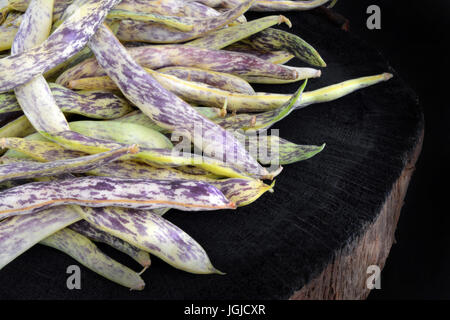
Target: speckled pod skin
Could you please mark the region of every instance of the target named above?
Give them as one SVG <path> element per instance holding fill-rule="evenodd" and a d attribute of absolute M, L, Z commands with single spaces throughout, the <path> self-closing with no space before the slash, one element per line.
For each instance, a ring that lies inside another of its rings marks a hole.
<path fill-rule="evenodd" d="M 120 24 L 117 36 L 121 41 L 135 41 L 155 43 L 176 43 L 183 42 L 200 37 L 207 33 L 218 29 L 233 21 L 245 12 L 255 0 L 247 0 L 234 8 L 217 16 L 209 18 L 191 18 L 193 27 L 192 31 L 180 31 L 173 28 L 166 27 L 160 24 L 152 23 L 146 23 L 138 21 L 128 20 L 122 20 Z"/>
<path fill-rule="evenodd" d="M 247 23 L 240 24 L 212 32 L 198 39 L 189 42 L 185 45 L 189 45 L 200 48 L 213 49 L 218 50 L 248 37 L 274 25 L 284 22 L 290 26 L 292 25 L 289 20 L 283 16 L 269 16 L 263 18 L 257 19 Z"/>
<path fill-rule="evenodd" d="M 183 231 L 168 221 L 159 216 L 148 211 L 135 210 L 116 208 L 94 208 L 96 209 L 86 210 L 82 213 L 84 219 L 91 223 L 102 230 L 122 239 L 145 251 L 148 251 L 174 267 L 191 273 L 202 274 L 221 273 L 213 267 L 204 249 L 193 239 Z"/>
<path fill-rule="evenodd" d="M 326 67 L 326 64 L 317 51 L 308 43 L 296 35 L 279 29 L 268 28 L 244 40 L 256 49 L 259 49 L 265 51 L 272 51 L 283 50 L 289 52 L 299 59 L 316 67 Z"/>
<path fill-rule="evenodd" d="M 29 121 L 36 130 L 52 132 L 64 131 L 69 129 L 68 123 L 59 107 L 57 105 L 49 87 L 44 77 L 39 75 L 27 83 L 14 89 L 17 100 Z M 11 50 L 12 55 L 18 54 L 35 47 L 39 45 L 47 39 L 52 25 L 53 0 L 32 0 L 25 14 L 22 22 L 14 40 Z"/>
<path fill-rule="evenodd" d="M 17 157 L 17 153 L 21 154 L 32 159 L 43 162 L 52 161 L 56 161 L 65 159 L 69 159 L 86 156 L 86 153 L 67 149 L 57 144 L 52 142 L 42 141 L 36 141 L 26 140 L 22 138 L 10 137 L 2 139 L 2 147 L 4 148 L 11 149 L 4 155 Z M 13 153 L 10 151 L 12 150 L 16 151 Z"/>
<path fill-rule="evenodd" d="M 103 21 L 109 9 L 110 9 L 121 0 L 92 0 L 84 2 L 67 20 L 65 20 L 49 38 L 40 45 L 24 52 L 0 60 L 0 92 L 5 92 L 15 88 L 27 82 L 36 76 L 44 73 L 65 60 L 83 48 L 99 26 Z"/>
<path fill-rule="evenodd" d="M 171 168 L 157 168 L 150 166 L 141 165 L 127 161 L 117 161 L 90 171 L 89 174 L 101 176 L 135 179 L 141 178 L 161 180 L 188 180 L 205 181 L 219 189 L 225 196 L 229 200 L 239 206 L 247 205 L 258 199 L 261 195 L 272 188 L 259 180 L 251 179 L 224 179 L 220 180 L 203 175 L 197 175 L 184 172 Z"/>
<path fill-rule="evenodd" d="M 132 58 L 140 65 L 154 70 L 169 66 L 180 66 L 191 67 L 231 74 L 239 76 L 263 76 L 273 78 L 289 80 L 298 79 L 298 72 L 294 69 L 271 63 L 255 56 L 243 53 L 223 50 L 212 50 L 180 45 L 163 45 L 159 46 L 146 46 L 129 48 L 127 49 Z M 106 75 L 105 71 L 100 67 L 95 59 L 87 59 L 81 63 L 67 70 L 59 76 L 56 82 L 61 85 L 67 86 L 70 80 L 91 77 L 103 76 Z"/>
<path fill-rule="evenodd" d="M 94 227 L 93 225 L 87 222 L 82 220 L 70 225 L 69 228 L 74 231 L 90 239 L 90 240 L 107 244 L 116 249 L 128 255 L 141 265 L 142 267 L 147 268 L 151 265 L 151 261 L 148 253 L 124 241 L 123 240 Z"/>
<path fill-rule="evenodd" d="M 251 11 L 269 12 L 272 11 L 301 11 L 310 10 L 325 4 L 331 0 L 322 0 L 300 1 L 296 1 L 274 0 L 258 0 L 251 6 Z"/>
<path fill-rule="evenodd" d="M 72 206 L 62 206 L 51 208 L 34 214 L 11 217 L 0 221 L 0 269 L 1 269 L 21 254 L 42 240 L 54 233 L 82 219 L 78 212 L 74 210 Z"/>
<path fill-rule="evenodd" d="M 202 17 L 204 18 L 218 16 L 219 12 L 203 4 L 195 2 L 189 2 L 182 0 L 171 0 L 157 1 L 153 0 L 147 1 L 137 0 L 123 0 L 114 8 L 125 10 L 136 11 L 146 13 L 154 13 L 162 15 L 171 16 L 194 17 Z"/>
<path fill-rule="evenodd" d="M 239 77 L 224 73 L 196 68 L 184 67 L 168 67 L 157 70 L 160 73 L 171 75 L 184 80 L 203 83 L 219 89 L 231 92 L 251 95 L 255 93 L 254 90 L 248 82 Z"/>
<path fill-rule="evenodd" d="M 128 20 L 158 24 L 167 27 L 173 28 L 184 32 L 191 31 L 194 27 L 193 23 L 194 19 L 172 16 L 164 16 L 156 14 L 150 13 L 144 13 L 118 9 L 114 9 L 109 11 L 107 18 L 109 20 L 117 21 L 124 20 Z"/>
<path fill-rule="evenodd" d="M 68 172 L 73 173 L 83 173 L 94 169 L 116 160 L 129 153 L 135 153 L 139 149 L 136 147 L 125 147 L 98 154 L 73 159 L 63 160 L 59 160 L 45 163 L 27 162 L 20 162 L 3 165 L 0 165 L 0 182 L 11 180 L 15 180 L 50 176 L 54 176 Z"/>
<path fill-rule="evenodd" d="M 192 143 L 202 150 L 207 151 L 215 157 L 226 163 L 231 162 L 243 171 L 255 176 L 260 177 L 268 175 L 267 170 L 260 166 L 246 151 L 243 147 L 232 135 L 198 113 L 188 104 L 161 86 L 158 82 L 136 63 L 107 27 L 103 26 L 97 32 L 90 42 L 90 46 L 100 64 L 115 82 L 127 98 L 161 127 L 167 128 L 186 136 Z"/>
<path fill-rule="evenodd" d="M 112 93 L 103 91 L 80 91 L 76 92 L 59 85 L 51 83 L 49 85 L 56 103 L 64 113 L 69 113 L 82 115 L 94 119 L 115 119 L 124 116 L 133 110 L 132 106 L 124 99 Z M 10 93 L 0 94 L 0 113 L 16 111 L 20 111 L 21 109 L 14 94 Z"/>
<path fill-rule="evenodd" d="M 239 52 L 247 54 L 253 55 L 268 62 L 275 64 L 283 64 L 289 61 L 295 57 L 291 54 L 284 51 L 263 51 L 255 49 L 248 44 L 242 42 L 238 42 L 224 48 L 224 50 Z"/>
<path fill-rule="evenodd" d="M 64 252 L 86 267 L 106 278 L 114 282 L 134 290 L 143 290 L 145 283 L 137 273 L 107 256 L 98 249 L 89 239 L 74 231 L 66 228 L 57 232 L 40 242 L 40 243 Z"/>
<path fill-rule="evenodd" d="M 196 68 L 184 67 L 166 67 L 168 68 L 159 69 L 158 73 L 174 76 L 179 79 L 185 80 L 191 82 L 193 86 L 196 86 L 195 82 L 205 84 L 218 89 L 224 90 L 229 92 L 240 93 L 251 95 L 255 94 L 254 90 L 247 81 L 239 77 L 229 74 Z M 107 76 L 103 76 L 99 77 L 94 77 L 71 80 L 68 85 L 69 89 L 80 90 L 118 90 L 118 89 L 114 82 Z M 176 91 L 170 86 L 166 86 L 164 87 L 178 95 Z M 163 86 L 164 86 L 164 81 L 159 81 Z M 158 81 L 157 75 L 153 74 Z M 151 70 L 149 73 L 152 74 Z"/>
<path fill-rule="evenodd" d="M 0 193 L 0 218 L 6 218 L 11 216 L 28 214 L 41 211 L 54 206 L 71 204 L 95 207 L 115 206 L 140 209 L 173 208 L 190 211 L 203 211 L 208 210 L 231 209 L 235 208 L 235 204 L 228 201 L 218 189 L 204 182 L 196 181 L 133 179 L 122 179 L 102 177 L 86 177 L 82 178 L 30 183 L 6 190 Z"/>
<path fill-rule="evenodd" d="M 82 91 L 76 92 L 55 84 L 50 84 L 51 89 L 57 103 L 63 112 L 77 114 L 96 119 L 116 119 L 132 111 L 133 109 L 128 101 L 110 92 L 98 91 Z"/>

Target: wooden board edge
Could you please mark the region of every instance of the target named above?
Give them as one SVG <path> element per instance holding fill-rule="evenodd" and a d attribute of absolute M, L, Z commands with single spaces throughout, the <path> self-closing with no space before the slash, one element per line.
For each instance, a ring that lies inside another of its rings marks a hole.
<path fill-rule="evenodd" d="M 422 149 L 424 134 L 424 130 L 422 129 L 417 143 L 413 151 L 408 158 L 407 163 L 399 178 L 394 184 L 375 222 L 370 225 L 365 233 L 343 249 L 336 253 L 335 257 L 327 266 L 321 274 L 291 296 L 289 300 L 357 300 L 366 299 L 371 291 L 367 288 L 366 281 L 371 274 L 367 274 L 367 269 L 371 264 L 383 269 L 393 243 L 395 242 L 395 231 L 411 177 L 415 169 L 415 165 L 418 159 Z"/>

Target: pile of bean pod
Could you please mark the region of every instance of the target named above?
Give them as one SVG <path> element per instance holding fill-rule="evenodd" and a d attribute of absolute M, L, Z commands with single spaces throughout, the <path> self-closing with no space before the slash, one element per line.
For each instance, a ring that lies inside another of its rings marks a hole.
<path fill-rule="evenodd" d="M 331 101 L 365 87 L 390 79 L 388 73 L 349 80 L 313 91 L 305 91 L 307 79 L 320 76 L 325 63 L 317 51 L 299 36 L 273 27 L 282 24 L 292 25 L 286 17 L 272 14 L 249 22 L 244 15 L 248 11 L 306 10 L 331 3 L 327 0 L 293 1 L 257 0 L 0 0 L 0 143 L 2 150 L 0 161 L 0 269 L 37 243 L 58 249 L 107 279 L 134 290 L 142 290 L 145 285 L 140 273 L 112 259 L 100 251 L 94 242 L 105 243 L 129 255 L 145 269 L 150 267 L 150 253 L 176 268 L 195 274 L 222 274 L 213 265 L 201 245 L 162 216 L 169 210 L 196 211 L 231 209 L 250 204 L 266 192 L 274 189 L 273 178 L 281 172 L 281 166 L 309 159 L 323 150 L 324 146 L 299 145 L 273 135 L 267 136 L 263 144 L 268 150 L 266 156 L 250 153 L 250 148 L 262 143 L 257 135 L 296 110 L 312 104 Z M 298 91 L 292 94 L 256 93 L 251 84 L 282 84 L 301 81 Z M 285 66 L 292 58 L 305 62 L 305 67 Z"/>

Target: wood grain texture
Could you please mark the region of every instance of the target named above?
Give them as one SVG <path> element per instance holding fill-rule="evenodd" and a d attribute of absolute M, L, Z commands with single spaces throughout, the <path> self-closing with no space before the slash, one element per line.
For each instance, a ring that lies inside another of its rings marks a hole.
<path fill-rule="evenodd" d="M 367 226 L 365 233 L 353 242 L 337 252 L 332 261 L 319 276 L 311 281 L 300 290 L 294 293 L 289 299 L 293 300 L 355 300 L 367 298 L 370 293 L 366 283 L 368 277 L 367 268 L 373 265 L 383 268 L 392 246 L 395 242 L 395 232 L 410 180 L 414 172 L 416 163 L 422 150 L 423 140 L 423 130 L 421 138 L 399 178 L 395 183 L 380 212 L 378 217 L 374 223 Z"/>
<path fill-rule="evenodd" d="M 355 246 L 377 220 L 394 186 L 419 143 L 423 127 L 423 115 L 416 96 L 389 65 L 376 49 L 349 33 L 341 30 L 326 19 L 308 12 L 286 14 L 294 26 L 290 31 L 299 35 L 316 48 L 327 63 L 321 78 L 309 81 L 307 91 L 353 78 L 388 72 L 394 73 L 395 77 L 389 81 L 360 91 L 334 102 L 311 106 L 294 112 L 275 126 L 282 137 L 299 144 L 327 144 L 324 151 L 310 160 L 286 166 L 276 181 L 275 193 L 265 195 L 250 206 L 239 208 L 235 211 L 201 212 L 180 212 L 172 209 L 165 217 L 193 237 L 205 249 L 214 265 L 227 275 L 192 275 L 173 268 L 156 258 L 152 259 L 152 267 L 142 275 L 147 284 L 145 290 L 131 293 L 87 270 L 82 268 L 82 290 L 67 290 L 65 269 L 73 262 L 70 258 L 44 247 L 38 246 L 27 252 L 0 271 L 0 283 L 5 290 L 0 290 L 0 299 L 245 299 L 288 299 L 320 275 L 345 248 Z M 293 93 L 300 84 L 274 86 L 257 86 L 258 91 Z M 134 262 L 102 246 L 108 254 L 138 269 Z M 346 297 L 363 297 L 363 294 L 345 293 Z M 359 292 L 361 287 L 357 287 L 344 290 Z M 249 20 L 263 15 L 248 14 Z M 333 297 L 333 292 L 321 296 Z M 296 61 L 295 66 L 306 66 Z"/>

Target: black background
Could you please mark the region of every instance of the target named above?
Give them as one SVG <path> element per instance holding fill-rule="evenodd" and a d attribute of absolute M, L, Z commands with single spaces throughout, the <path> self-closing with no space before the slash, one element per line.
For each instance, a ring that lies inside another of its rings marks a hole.
<path fill-rule="evenodd" d="M 357 1 L 339 1 L 334 10 L 342 14 L 350 20 L 350 31 L 357 34 L 379 49 L 402 77 L 417 92 L 425 113 L 425 137 L 423 150 L 407 194 L 396 234 L 397 243 L 393 246 L 382 275 L 382 289 L 373 291 L 368 299 L 450 299 L 450 220 L 448 206 L 448 166 L 450 158 L 450 147 L 448 94 L 449 60 L 450 1 L 445 0 L 421 1 L 359 0 Z M 380 5 L 382 16 L 382 30 L 369 30 L 366 26 L 367 15 L 366 8 L 373 4 Z"/>

